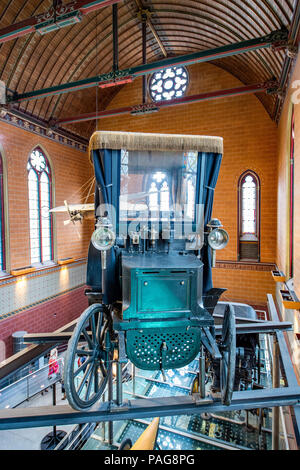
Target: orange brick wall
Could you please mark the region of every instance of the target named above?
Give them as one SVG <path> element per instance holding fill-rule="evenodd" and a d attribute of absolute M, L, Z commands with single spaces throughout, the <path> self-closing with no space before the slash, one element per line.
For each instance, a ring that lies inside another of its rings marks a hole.
<path fill-rule="evenodd" d="M 228 269 L 213 269 L 213 279 L 214 285 L 223 288 L 227 288 L 227 291 L 222 296 L 220 300 L 224 301 L 227 300 L 238 302 L 246 302 L 252 305 L 266 305 L 266 293 L 276 296 L 275 287 L 275 283 L 273 280 L 270 272 L 246 270 Z"/>
<path fill-rule="evenodd" d="M 147 132 L 216 135 L 224 138 L 224 155 L 219 179 L 215 195 L 214 216 L 220 218 L 230 235 L 230 241 L 226 249 L 217 255 L 218 259 L 227 260 L 237 260 L 237 186 L 240 175 L 248 169 L 254 170 L 260 176 L 261 185 L 261 262 L 274 262 L 276 255 L 276 209 L 277 190 L 276 186 L 277 174 L 276 158 L 277 154 L 277 126 L 271 119 L 257 97 L 249 95 L 173 107 L 147 116 L 134 116 L 128 115 L 98 120 L 98 128 L 102 130 L 113 130 Z M 273 292 L 274 286 L 271 276 L 261 272 L 243 277 L 243 283 L 240 288 L 241 271 L 220 272 L 216 269 L 214 274 L 215 282 L 231 286 L 228 294 L 235 300 L 257 300 L 257 287 L 263 286 L 263 290 L 259 295 L 261 301 L 266 301 L 265 293 Z M 223 70 L 211 64 L 198 64 L 188 67 L 190 75 L 189 95 L 215 90 L 236 87 L 242 85 L 237 79 Z M 112 109 L 142 103 L 142 83 L 140 79 L 122 88 L 107 108 Z"/>
<path fill-rule="evenodd" d="M 300 101 L 300 54 L 295 64 L 289 87 L 284 104 L 279 126 L 278 155 L 278 222 L 277 265 L 289 278 L 289 214 L 290 210 L 289 195 L 290 187 L 289 172 L 291 130 L 291 123 L 292 107 L 294 102 L 295 122 L 295 140 L 294 161 L 295 179 L 294 202 L 294 288 L 299 299 L 300 297 L 300 188 L 299 184 L 300 178 L 300 103 L 295 103 L 293 97 Z M 283 320 L 291 322 L 294 330 L 288 333 L 289 342 L 292 352 L 292 359 L 300 375 L 300 351 L 299 342 L 294 334 L 300 332 L 300 310 L 286 310 L 282 304 L 279 289 L 285 289 L 285 284 L 280 284 L 277 288 L 277 301 Z M 293 88 L 293 84 L 298 81 L 296 88 Z"/>
<path fill-rule="evenodd" d="M 63 205 L 65 198 L 69 203 L 82 202 L 82 193 L 80 189 L 93 174 L 93 170 L 88 161 L 87 154 L 71 148 L 30 132 L 0 121 L 0 151 L 5 162 L 7 173 L 7 181 L 8 197 L 5 201 L 8 213 L 9 245 L 9 254 L 10 262 L 8 268 L 14 269 L 30 265 L 30 242 L 29 235 L 27 171 L 26 167 L 29 154 L 37 146 L 41 147 L 50 161 L 53 178 L 53 205 Z M 88 243 L 92 229 L 92 221 L 85 221 L 82 225 L 78 225 L 79 237 L 73 225 L 64 226 L 63 221 L 67 219 L 66 214 L 54 216 L 54 234 L 56 259 L 68 257 L 80 258 L 87 256 Z"/>
<path fill-rule="evenodd" d="M 298 99 L 300 100 L 300 91 L 291 87 L 293 82 L 300 79 L 300 57 L 299 55 L 296 63 L 290 85 L 284 105 L 279 125 L 278 158 L 278 228 L 277 263 L 279 268 L 287 274 L 289 271 L 289 210 L 289 170 L 290 148 L 291 117 L 292 109 L 292 97 L 296 90 Z M 300 104 L 294 104 L 295 116 L 295 187 L 294 198 L 295 212 L 294 243 L 294 281 L 296 291 L 300 299 L 300 200 L 300 189 L 299 185 L 300 177 Z"/>

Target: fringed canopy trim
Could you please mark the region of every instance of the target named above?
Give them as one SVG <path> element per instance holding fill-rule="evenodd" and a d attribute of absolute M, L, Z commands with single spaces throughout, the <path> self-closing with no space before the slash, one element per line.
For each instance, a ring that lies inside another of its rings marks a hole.
<path fill-rule="evenodd" d="M 156 150 L 161 151 L 190 151 L 207 152 L 223 154 L 223 138 L 219 137 L 192 135 L 161 134 L 107 131 L 95 131 L 91 137 L 89 145 L 89 151 L 100 149 L 111 149 L 115 150 L 120 149 L 129 150 L 152 151 Z"/>

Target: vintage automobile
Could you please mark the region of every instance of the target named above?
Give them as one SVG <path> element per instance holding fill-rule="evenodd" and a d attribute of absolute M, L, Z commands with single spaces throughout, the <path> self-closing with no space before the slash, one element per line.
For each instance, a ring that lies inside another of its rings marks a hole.
<path fill-rule="evenodd" d="M 224 289 L 212 288 L 212 273 L 216 251 L 225 247 L 229 236 L 218 219 L 212 219 L 213 200 L 223 153 L 223 140 L 219 137 L 96 131 L 90 139 L 90 156 L 94 167 L 96 183 L 95 198 L 95 230 L 92 236 L 88 255 L 87 278 L 89 306 L 80 317 L 69 342 L 65 360 L 64 379 L 67 397 L 71 406 L 78 410 L 88 409 L 98 401 L 104 392 L 115 360 L 130 361 L 139 369 L 162 371 L 184 367 L 194 360 L 201 351 L 210 356 L 219 369 L 217 373 L 220 398 L 225 405 L 230 405 L 234 384 L 236 356 L 235 317 L 231 304 L 226 305 L 221 338 L 216 338 L 213 311 Z"/>

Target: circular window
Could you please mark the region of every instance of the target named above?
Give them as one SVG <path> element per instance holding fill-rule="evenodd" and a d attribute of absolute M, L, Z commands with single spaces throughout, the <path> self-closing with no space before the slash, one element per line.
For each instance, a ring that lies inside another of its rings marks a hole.
<path fill-rule="evenodd" d="M 149 82 L 149 90 L 151 98 L 155 102 L 174 99 L 182 97 L 185 93 L 187 89 L 188 81 L 188 73 L 185 67 L 182 66 L 178 67 L 170 67 L 166 69 L 163 69 L 151 75 Z"/>

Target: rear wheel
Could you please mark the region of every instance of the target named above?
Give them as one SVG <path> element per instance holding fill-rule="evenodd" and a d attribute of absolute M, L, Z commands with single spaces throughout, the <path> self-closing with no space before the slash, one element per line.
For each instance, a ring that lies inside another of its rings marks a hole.
<path fill-rule="evenodd" d="M 101 304 L 93 304 L 85 310 L 79 319 L 69 342 L 65 360 L 64 375 L 64 382 L 67 398 L 71 406 L 77 410 L 83 410 L 92 407 L 100 398 L 105 390 L 111 369 L 111 332 L 112 324 L 110 315 Z"/>
<path fill-rule="evenodd" d="M 236 330 L 234 308 L 228 303 L 224 314 L 222 332 L 222 339 L 220 349 L 222 356 L 220 363 L 220 367 L 221 399 L 223 404 L 229 406 L 231 402 L 234 386 L 236 359 Z"/>

